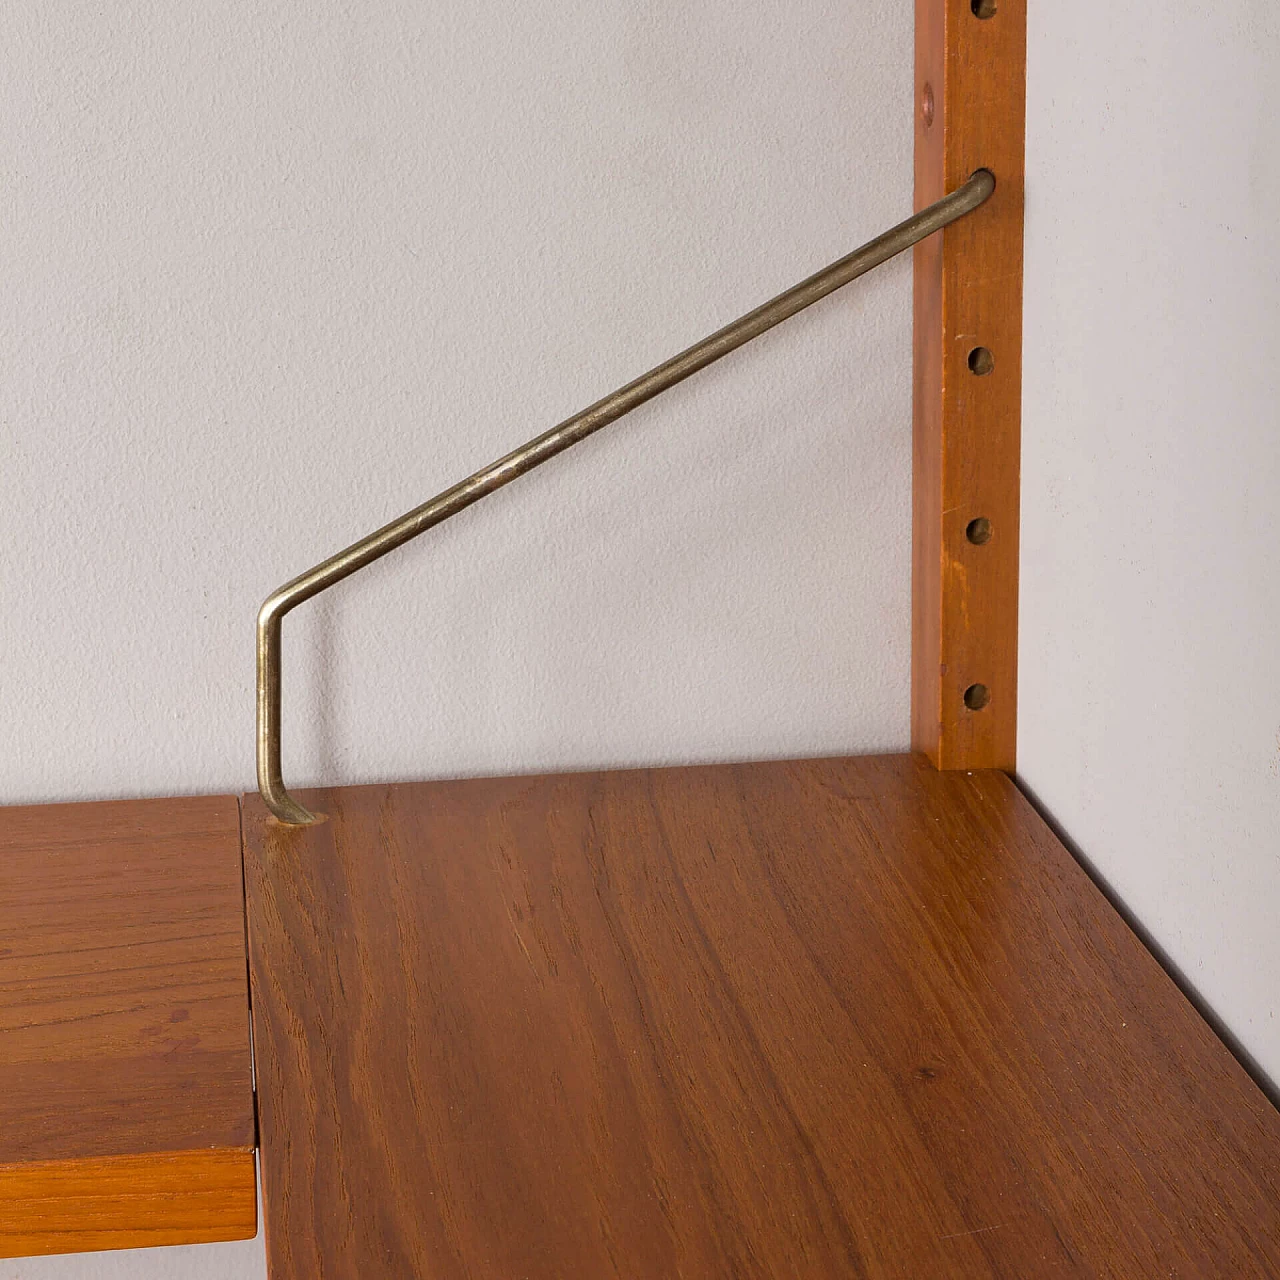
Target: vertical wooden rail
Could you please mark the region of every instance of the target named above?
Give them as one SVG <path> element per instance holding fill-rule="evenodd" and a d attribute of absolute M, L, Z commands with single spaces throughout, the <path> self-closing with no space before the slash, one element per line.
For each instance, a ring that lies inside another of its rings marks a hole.
<path fill-rule="evenodd" d="M 916 0 L 915 202 L 919 209 L 985 166 L 996 176 L 997 190 L 984 207 L 914 250 L 914 421 L 912 742 L 941 769 L 1013 768 L 1015 762 L 1026 0 Z"/>

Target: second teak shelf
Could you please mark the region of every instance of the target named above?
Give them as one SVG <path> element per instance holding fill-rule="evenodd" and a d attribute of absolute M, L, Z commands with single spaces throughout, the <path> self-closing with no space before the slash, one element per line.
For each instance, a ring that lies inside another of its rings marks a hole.
<path fill-rule="evenodd" d="M 235 796 L 0 808 L 0 1257 L 252 1238 L 257 1229 L 253 1092 L 248 1012 L 239 811 Z"/>
<path fill-rule="evenodd" d="M 330 820 L 303 830 L 278 827 L 255 796 L 245 798 L 246 865 L 267 1249 L 272 1280 L 363 1277 L 876 1277 L 1276 1277 L 1280 1272 L 1280 1117 L 1004 774 L 936 772 L 918 756 L 881 757 L 335 789 L 303 796 Z"/>

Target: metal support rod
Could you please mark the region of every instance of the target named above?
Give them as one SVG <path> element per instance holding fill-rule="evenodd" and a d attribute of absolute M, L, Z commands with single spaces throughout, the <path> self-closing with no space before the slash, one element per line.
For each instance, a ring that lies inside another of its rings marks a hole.
<path fill-rule="evenodd" d="M 519 477 L 763 333 L 980 206 L 995 190 L 995 177 L 981 168 L 956 190 L 846 256 L 464 480 L 281 586 L 262 604 L 257 620 L 257 772 L 260 795 L 279 822 L 301 826 L 320 820 L 288 794 L 283 782 L 281 760 L 281 621 L 293 608 Z"/>

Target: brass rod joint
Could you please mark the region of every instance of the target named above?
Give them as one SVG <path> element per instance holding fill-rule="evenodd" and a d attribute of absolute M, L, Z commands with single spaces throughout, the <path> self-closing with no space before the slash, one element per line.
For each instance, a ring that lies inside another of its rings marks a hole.
<path fill-rule="evenodd" d="M 301 826 L 319 820 L 289 795 L 283 783 L 281 761 L 281 621 L 293 608 L 534 468 L 860 276 L 981 206 L 995 190 L 995 177 L 981 168 L 956 190 L 841 259 L 512 452 L 276 589 L 260 608 L 257 625 L 257 771 L 260 794 L 274 816 L 282 823 Z"/>

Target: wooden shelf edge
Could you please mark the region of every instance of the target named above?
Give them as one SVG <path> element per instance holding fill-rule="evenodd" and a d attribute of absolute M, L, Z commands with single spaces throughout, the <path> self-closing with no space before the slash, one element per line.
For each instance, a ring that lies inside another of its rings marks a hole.
<path fill-rule="evenodd" d="M 243 1240 L 258 1234 L 255 1154 L 251 1148 L 239 1150 L 216 1149 L 0 1165 L 0 1258 Z"/>

